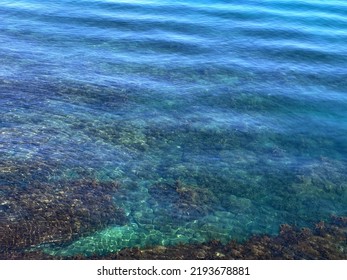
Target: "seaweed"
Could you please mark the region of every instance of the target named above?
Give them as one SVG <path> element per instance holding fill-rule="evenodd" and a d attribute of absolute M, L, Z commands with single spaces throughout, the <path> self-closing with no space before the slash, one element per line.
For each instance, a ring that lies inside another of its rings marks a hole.
<path fill-rule="evenodd" d="M 283 260 L 306 259 L 328 259 L 332 260 L 337 259 L 347 259 L 347 217 L 333 216 L 328 222 L 321 221 L 309 228 L 299 228 L 285 224 L 281 226 L 279 234 L 275 236 L 263 235 L 255 235 L 243 242 L 239 242 L 232 240 L 226 244 L 224 244 L 218 240 L 211 240 L 208 242 L 192 244 L 179 244 L 171 246 L 158 246 L 143 248 L 126 248 L 118 252 L 101 255 L 93 255 L 87 256 L 78 254 L 73 256 L 68 257 L 49 255 L 40 250 L 32 251 L 12 251 L 3 253 L 0 257 L 8 259 L 72 259 L 76 260 L 89 259 L 96 260 L 100 259 L 107 260 L 131 260 L 135 259 L 142 260 L 232 260 L 271 260 L 278 259 Z"/>
<path fill-rule="evenodd" d="M 126 223 L 127 219 L 123 210 L 114 204 L 113 196 L 119 188 L 118 182 L 100 182 L 93 180 L 79 180 L 72 182 L 63 182 L 52 185 L 42 183 L 38 184 L 36 183 L 26 187 L 1 186 L 0 209 L 0 255 L 7 251 L 27 249 L 37 245 L 48 244 L 65 244 L 77 238 L 103 228 L 111 224 L 117 224 L 122 225 Z"/>
<path fill-rule="evenodd" d="M 169 216 L 176 219 L 193 220 L 213 212 L 216 208 L 217 199 L 211 191 L 207 189 L 181 183 L 180 181 L 176 181 L 174 184 L 162 183 L 155 184 L 149 188 L 149 193 L 156 202 L 164 208 Z"/>

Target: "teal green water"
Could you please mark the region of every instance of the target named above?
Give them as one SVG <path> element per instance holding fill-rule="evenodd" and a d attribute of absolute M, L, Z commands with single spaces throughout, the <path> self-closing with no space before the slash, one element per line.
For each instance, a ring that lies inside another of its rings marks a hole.
<path fill-rule="evenodd" d="M 347 215 L 347 46 L 347 2 L 336 0 L 267 0 L 223 1 L 195 0 L 142 0 L 136 1 L 114 0 L 38 1 L 40 0 L 0 1 L 0 185 L 25 187 L 35 182 L 59 186 L 61 181 L 85 179 L 103 182 L 119 181 L 122 187 L 113 197 L 116 205 L 123 208 L 128 218 L 126 225 L 113 225 L 84 236 L 68 244 L 40 244 L 46 252 L 65 256 L 77 254 L 102 254 L 128 247 L 202 242 L 217 238 L 225 242 L 231 239 L 242 240 L 254 234 L 276 234 L 281 223 L 308 226 L 331 215 Z M 1 215 L 7 216 L 9 210 L 5 207 L 6 195 L 2 193 Z"/>

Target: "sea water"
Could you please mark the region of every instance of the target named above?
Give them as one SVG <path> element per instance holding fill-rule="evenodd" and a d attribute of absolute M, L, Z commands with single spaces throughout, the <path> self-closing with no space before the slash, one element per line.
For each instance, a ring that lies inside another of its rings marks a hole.
<path fill-rule="evenodd" d="M 92 180 L 99 182 L 120 182 L 120 190 L 113 194 L 114 203 L 124 210 L 127 220 L 125 225 L 110 225 L 79 237 L 68 243 L 42 246 L 49 253 L 64 256 L 79 254 L 104 254 L 126 248 L 201 242 L 216 239 L 226 242 L 233 239 L 242 240 L 254 234 L 276 234 L 283 222 L 298 226 L 309 226 L 332 215 L 347 215 L 347 2 L 340 0 L 128 0 L 26 0 L 12 1 L 0 0 L 0 185 L 25 188 L 34 182 L 58 187 L 61 181 Z M 2 193 L 1 215 L 6 215 L 6 194 Z"/>

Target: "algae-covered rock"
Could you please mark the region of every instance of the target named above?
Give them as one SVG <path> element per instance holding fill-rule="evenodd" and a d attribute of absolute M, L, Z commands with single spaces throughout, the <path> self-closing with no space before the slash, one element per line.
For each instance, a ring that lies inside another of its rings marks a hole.
<path fill-rule="evenodd" d="M 209 213 L 214 210 L 213 207 L 217 201 L 215 196 L 210 190 L 193 186 L 189 186 L 183 185 L 179 183 L 176 183 L 176 191 L 179 195 L 179 199 L 176 205 L 177 209 L 190 215 L 197 216 L 201 215 L 205 215 Z"/>
<path fill-rule="evenodd" d="M 252 202 L 250 199 L 234 196 L 236 195 L 229 195 L 228 197 L 224 199 L 223 204 L 223 206 L 233 213 L 243 213 L 247 211 L 249 211 L 252 206 Z"/>
<path fill-rule="evenodd" d="M 204 216 L 211 212 L 215 210 L 217 200 L 213 193 L 209 190 L 204 188 L 200 188 L 196 186 L 191 186 L 183 184 L 177 181 L 175 184 L 170 184 L 162 183 L 153 185 L 149 189 L 149 193 L 154 200 L 161 206 L 168 215 L 174 218 L 180 219 L 184 219 L 188 220 L 195 219 L 199 217 Z"/>
<path fill-rule="evenodd" d="M 112 182 L 102 182 L 81 180 L 60 185 L 37 184 L 26 187 L 14 187 L 0 186 L 0 247 L 1 251 L 21 249 L 44 243 L 64 243 L 69 242 L 76 238 L 102 228 L 110 224 L 124 224 L 126 221 L 124 211 L 115 205 L 113 200 L 113 196 L 119 187 L 118 183 Z"/>

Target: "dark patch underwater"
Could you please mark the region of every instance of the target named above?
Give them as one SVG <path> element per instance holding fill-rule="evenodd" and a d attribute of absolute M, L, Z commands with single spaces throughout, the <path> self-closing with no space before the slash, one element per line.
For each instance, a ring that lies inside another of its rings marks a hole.
<path fill-rule="evenodd" d="M 182 252 L 182 258 L 251 258 L 318 259 L 345 258 L 345 224 L 341 224 L 347 214 L 347 81 L 347 50 L 345 44 L 347 38 L 346 3 L 342 1 L 265 1 L 156 0 L 131 2 L 121 1 L 57 1 L 22 0 L 18 1 L 1 1 L 0 52 L 0 258 L 179 258 L 178 252 Z M 320 220 L 326 227 L 313 227 Z"/>

